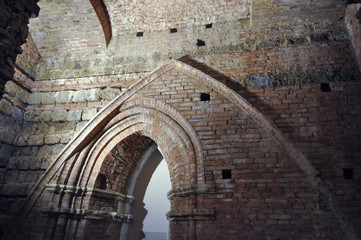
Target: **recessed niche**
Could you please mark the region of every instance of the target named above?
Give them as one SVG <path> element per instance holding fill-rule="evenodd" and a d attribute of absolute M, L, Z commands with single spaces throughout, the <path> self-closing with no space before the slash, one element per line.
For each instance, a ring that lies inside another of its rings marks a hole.
<path fill-rule="evenodd" d="M 201 93 L 200 98 L 201 101 L 210 101 L 210 94 L 206 93 Z"/>
<path fill-rule="evenodd" d="M 222 179 L 231 179 L 232 177 L 232 173 L 230 169 L 224 169 L 226 170 L 222 170 Z"/>
<path fill-rule="evenodd" d="M 177 33 L 177 28 L 171 28 L 170 31 L 170 33 Z"/>
<path fill-rule="evenodd" d="M 144 32 L 137 32 L 136 36 L 139 37 L 143 37 Z"/>
<path fill-rule="evenodd" d="M 197 41 L 197 45 L 198 47 L 203 46 L 205 46 L 205 41 L 198 39 Z"/>
<path fill-rule="evenodd" d="M 213 24 L 211 22 L 210 24 L 206 24 L 206 28 L 208 29 L 213 27 Z"/>
<path fill-rule="evenodd" d="M 321 83 L 320 86 L 322 92 L 331 92 L 331 88 L 329 83 Z"/>
<path fill-rule="evenodd" d="M 343 168 L 343 176 L 345 180 L 350 180 L 354 179 L 354 173 L 353 168 Z"/>
<path fill-rule="evenodd" d="M 103 174 L 99 174 L 96 181 L 95 186 L 96 188 L 104 190 L 106 189 L 106 176 Z"/>

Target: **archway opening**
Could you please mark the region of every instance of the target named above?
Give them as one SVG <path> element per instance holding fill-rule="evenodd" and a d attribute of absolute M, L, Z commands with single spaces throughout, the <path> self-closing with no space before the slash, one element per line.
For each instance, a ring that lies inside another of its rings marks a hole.
<path fill-rule="evenodd" d="M 167 193 L 171 188 L 171 183 L 170 179 L 169 172 L 166 161 L 163 159 L 156 169 L 152 176 L 145 193 L 144 200 L 145 208 L 148 212 L 143 222 L 143 231 L 145 235 L 145 240 L 150 240 L 155 239 L 162 240 L 166 240 L 168 236 L 169 221 L 166 218 L 167 211 L 168 213 L 170 209 L 170 203 L 167 197 Z"/>

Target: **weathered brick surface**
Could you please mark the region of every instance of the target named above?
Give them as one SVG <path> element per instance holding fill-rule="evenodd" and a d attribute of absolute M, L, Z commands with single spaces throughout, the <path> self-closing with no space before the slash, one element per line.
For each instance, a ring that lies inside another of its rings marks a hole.
<path fill-rule="evenodd" d="M 0 185 L 1 225 L 4 226 L 19 209 L 34 183 L 56 158 L 77 132 L 114 98 L 123 93 L 128 97 L 132 85 L 171 58 L 175 58 L 200 70 L 235 90 L 271 121 L 309 161 L 311 167 L 317 170 L 316 180 L 307 178 L 303 168 L 291 158 L 281 146 L 249 116 L 231 101 L 217 93 L 217 89 L 207 87 L 191 77 L 178 71 L 163 71 L 161 77 L 145 87 L 129 100 L 148 107 L 140 111 L 134 110 L 131 104 L 119 106 L 121 111 L 134 111 L 129 123 L 135 119 L 145 124 L 129 127 L 136 133 L 119 143 L 113 142 L 104 149 L 113 148 L 107 156 L 99 156 L 105 162 L 95 161 L 94 170 L 87 180 L 102 189 L 125 193 L 129 174 L 144 149 L 154 140 L 162 149 L 169 167 L 173 186 L 178 189 L 203 181 L 216 187 L 214 192 L 172 198 L 172 210 L 182 215 L 182 221 L 175 220 L 170 223 L 171 239 L 241 239 L 312 239 L 341 239 L 360 235 L 360 174 L 359 160 L 361 156 L 360 101 L 359 4 L 349 4 L 346 8 L 344 1 L 335 0 L 315 1 L 278 0 L 242 1 L 197 1 L 193 3 L 170 1 L 160 6 L 159 0 L 149 4 L 144 1 L 131 2 L 104 1 L 111 19 L 113 38 L 106 50 L 99 22 L 88 1 L 41 2 L 42 15 L 31 22 L 31 32 L 14 67 L 15 56 L 27 36 L 25 26 L 30 13 L 19 1 L 0 2 L 0 68 L 0 80 L 5 86 L 5 92 L 0 101 Z M 78 230 L 78 238 L 95 239 L 118 237 L 121 224 L 108 219 L 102 221 L 81 219 L 68 222 L 69 237 Z M 25 231 L 29 238 L 37 239 L 45 225 L 47 235 L 55 225 L 56 235 L 64 230 L 64 219 L 51 219 L 44 225 L 40 215 L 40 208 L 49 207 L 50 198 L 61 203 L 59 194 L 46 193 L 33 207 L 38 211 L 28 219 L 30 228 Z M 76 196 L 74 206 L 88 206 L 99 211 L 117 212 L 117 201 Z M 151 101 L 140 103 L 144 97 L 162 102 L 177 110 L 195 130 L 195 137 L 179 127 L 183 120 L 169 118 L 173 111 L 161 109 Z M 182 163 L 186 151 L 198 140 L 204 162 L 192 159 Z M 69 173 L 74 158 L 69 159 L 58 181 L 63 182 L 74 173 Z M 353 169 L 353 179 L 345 180 L 343 169 Z M 222 179 L 222 170 L 232 170 L 232 180 Z M 200 101 L 201 92 L 210 94 L 211 101 Z M 196 177 L 192 161 L 201 166 Z M 144 37 L 135 37 L 138 31 L 144 31 Z M 330 92 L 322 92 L 321 88 L 327 88 L 330 82 Z M 205 46 L 197 46 L 197 40 L 204 41 Z M 65 194 L 63 203 L 68 204 L 69 196 Z M 177 28 L 177 33 L 170 33 L 170 28 Z M 14 35 L 11 30 L 8 26 L 17 28 Z M 205 28 L 207 23 L 213 23 L 212 28 Z M 87 138 L 96 138 L 97 131 Z"/>
<path fill-rule="evenodd" d="M 189 173 L 190 166 L 180 156 L 181 143 L 177 138 L 177 133 L 160 131 L 159 126 L 176 126 L 161 113 L 153 110 L 160 108 L 156 101 L 160 101 L 178 111 L 193 128 L 200 143 L 203 156 L 201 166 L 204 184 L 215 185 L 215 191 L 196 195 L 177 196 L 171 200 L 171 210 L 182 214 L 183 221 L 170 221 L 171 239 L 226 239 L 239 239 L 240 235 L 247 239 L 341 239 L 347 234 L 358 234 L 360 213 L 357 202 L 360 202 L 358 189 L 359 175 L 355 174 L 354 180 L 344 180 L 342 168 L 353 168 L 355 173 L 360 171 L 357 160 L 361 152 L 359 121 L 360 113 L 356 103 L 360 101 L 359 92 L 361 86 L 358 81 L 331 83 L 331 92 L 322 92 L 319 83 L 290 86 L 259 88 L 239 88 L 238 93 L 247 99 L 276 125 L 303 153 L 318 172 L 317 176 L 326 188 L 322 192 L 312 178 L 306 175 L 303 171 L 274 139 L 271 134 L 263 130 L 253 118 L 224 95 L 220 94 L 216 88 L 212 89 L 193 76 L 188 76 L 179 70 L 162 70 L 162 74 L 149 84 L 143 87 L 123 105 L 118 118 L 121 120 L 121 113 L 129 114 L 129 127 L 138 133 L 124 129 L 124 134 L 130 135 L 119 143 L 110 139 L 117 137 L 104 136 L 104 140 L 110 138 L 109 146 L 99 142 L 94 150 L 98 157 L 88 159 L 96 174 L 87 171 L 90 175 L 87 179 L 98 188 L 126 194 L 127 179 L 135 162 L 143 151 L 152 141 L 142 134 L 150 134 L 161 150 L 168 163 L 173 186 L 181 189 L 192 184 Z M 106 220 L 100 223 L 89 221 L 83 226 L 78 227 L 80 236 L 89 239 L 110 238 L 119 234 L 119 228 L 108 228 L 104 225 L 115 224 Z M 75 203 L 77 207 L 89 206 L 91 210 L 115 212 L 118 206 L 116 201 L 86 197 L 82 199 L 77 197 Z M 202 217 L 201 212 L 197 212 L 198 221 L 191 219 L 196 210 L 211 209 L 216 213 L 210 217 Z M 41 146 L 38 154 L 49 157 L 54 156 L 53 147 Z M 231 179 L 223 179 L 222 170 L 231 170 L 232 175 Z M 132 119 L 137 119 L 144 123 L 141 128 L 133 127 Z M 46 140 L 40 135 L 31 139 L 36 144 Z M 210 94 L 210 101 L 201 101 L 201 93 Z M 56 136 L 52 135 L 47 138 L 49 142 L 60 143 Z M 347 233 L 344 224 L 350 227 L 356 233 Z M 97 150 L 103 148 L 109 149 L 109 155 Z M 173 141 L 179 142 L 174 149 L 169 143 Z M 27 169 L 27 163 L 23 162 L 21 169 Z M 143 105 L 150 107 L 142 110 L 137 110 Z M 337 216 L 342 211 L 344 218 Z M 111 120 L 109 127 L 117 121 Z M 60 177 L 60 183 L 67 178 Z M 58 219 L 57 228 L 61 231 Z M 128 135 L 119 135 L 122 139 Z M 154 122 L 147 126 L 147 121 Z M 62 176 L 66 176 L 66 169 Z"/>

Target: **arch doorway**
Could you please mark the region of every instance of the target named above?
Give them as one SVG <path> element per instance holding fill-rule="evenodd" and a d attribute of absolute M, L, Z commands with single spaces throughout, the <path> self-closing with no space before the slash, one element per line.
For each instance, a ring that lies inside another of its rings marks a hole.
<path fill-rule="evenodd" d="M 121 234 L 121 239 L 149 239 L 151 232 L 160 232 L 159 228 L 167 235 L 169 222 L 166 219 L 166 211 L 170 211 L 170 204 L 166 196 L 164 189 L 168 192 L 171 188 L 168 166 L 162 155 L 155 144 L 152 144 L 141 156 L 136 165 L 133 169 L 128 186 L 127 195 L 134 196 L 135 200 L 133 204 L 128 206 L 128 208 L 134 219 L 127 225 L 123 224 Z M 154 174 L 157 178 L 162 177 L 161 182 L 156 182 L 157 186 L 149 186 L 152 180 L 154 180 Z M 148 205 L 150 205 L 158 204 L 158 209 Z M 161 217 L 162 222 L 157 221 Z M 158 174 L 161 170 L 161 175 Z M 159 201 L 156 203 L 153 201 Z"/>

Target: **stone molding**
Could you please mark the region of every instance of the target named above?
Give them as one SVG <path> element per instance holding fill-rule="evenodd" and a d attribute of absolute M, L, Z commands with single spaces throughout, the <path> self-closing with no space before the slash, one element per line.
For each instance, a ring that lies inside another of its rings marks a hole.
<path fill-rule="evenodd" d="M 111 212 L 95 210 L 85 209 L 64 208 L 60 208 L 46 207 L 41 209 L 42 213 L 49 216 L 50 217 L 57 217 L 72 218 L 85 219 L 98 220 L 111 219 L 116 222 L 123 223 L 123 222 L 127 223 L 131 222 L 133 218 L 132 214 L 123 214 L 115 212 Z"/>
<path fill-rule="evenodd" d="M 171 189 L 167 194 L 168 199 L 171 200 L 177 197 L 187 197 L 187 196 L 203 194 L 210 193 L 214 193 L 215 191 L 215 185 L 211 185 L 203 184 L 205 185 L 191 186 L 185 187 L 183 188 Z"/>
<path fill-rule="evenodd" d="M 65 185 L 57 184 L 47 184 L 46 186 L 46 190 L 53 193 L 58 194 L 63 194 L 65 193 L 77 196 L 85 196 L 85 195 L 93 197 L 101 198 L 112 199 L 133 204 L 135 200 L 133 196 L 126 195 L 119 193 L 116 192 L 99 189 L 93 188 L 85 188 L 74 186 Z"/>
<path fill-rule="evenodd" d="M 168 212 L 167 215 L 167 219 L 170 221 L 180 221 L 199 220 L 211 220 L 215 218 L 215 209 L 190 209 L 188 210 L 173 210 Z"/>

